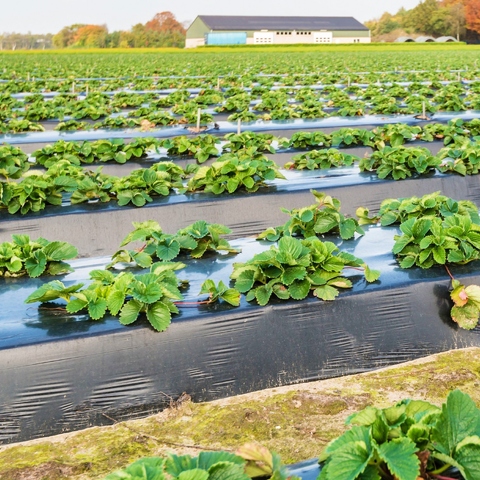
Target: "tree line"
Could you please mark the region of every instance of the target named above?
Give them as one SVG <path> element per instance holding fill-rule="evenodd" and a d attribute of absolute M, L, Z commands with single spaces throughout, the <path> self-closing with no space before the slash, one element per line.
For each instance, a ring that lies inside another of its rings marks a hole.
<path fill-rule="evenodd" d="M 56 34 L 39 35 L 12 33 L 0 34 L 0 50 L 5 49 L 14 50 L 18 49 L 73 48 L 131 48 L 154 47 L 184 47 L 186 31 L 183 25 L 177 21 L 171 12 L 166 11 L 157 14 L 149 21 L 144 24 L 136 24 L 128 31 L 117 31 L 109 32 L 106 25 L 76 24 L 64 27 Z"/>
<path fill-rule="evenodd" d="M 377 19 L 364 23 L 371 31 L 372 41 L 392 41 L 399 36 L 403 35 L 418 34 L 428 35 L 436 37 L 441 36 L 452 36 L 459 40 L 479 41 L 480 37 L 480 0 L 423 0 L 415 7 L 409 10 L 402 8 L 394 15 L 387 12 Z"/>

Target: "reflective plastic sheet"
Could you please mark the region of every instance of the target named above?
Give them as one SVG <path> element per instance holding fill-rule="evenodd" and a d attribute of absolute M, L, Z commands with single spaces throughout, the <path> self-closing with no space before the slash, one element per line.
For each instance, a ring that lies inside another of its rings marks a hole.
<path fill-rule="evenodd" d="M 155 332 L 144 320 L 126 328 L 113 318 L 96 321 L 87 320 L 86 315 L 67 315 L 63 310 L 22 304 L 25 298 L 45 280 L 22 278 L 1 282 L 0 293 L 2 339 L 0 345 L 0 442 L 7 443 L 35 438 L 111 422 L 103 414 L 118 420 L 134 418 L 158 411 L 183 392 L 190 394 L 194 401 L 204 401 L 266 388 L 366 371 L 451 349 L 480 345 L 480 328 L 470 331 L 460 330 L 449 318 L 450 303 L 448 299 L 449 278 L 442 268 L 400 270 L 390 252 L 396 228 L 369 227 L 366 236 L 351 241 L 338 242 L 343 249 L 364 259 L 370 267 L 382 270 L 379 282 L 369 284 L 353 269 L 350 274 L 354 289 L 344 291 L 334 302 L 322 302 L 312 297 L 300 302 L 278 300 L 265 307 L 243 301 L 238 309 L 222 303 L 209 306 L 183 307 L 165 333 Z M 197 260 L 187 259 L 187 268 L 179 273 L 179 277 L 191 280 L 186 299 L 195 299 L 205 278 L 228 281 L 233 262 L 244 261 L 271 244 L 250 239 L 232 241 L 244 251 L 238 256 L 218 256 Z M 98 258 L 71 262 L 77 271 L 62 279 L 68 284 L 87 280 L 89 270 L 102 267 L 109 259 Z M 466 284 L 480 282 L 477 263 L 453 269 L 454 276 Z"/>

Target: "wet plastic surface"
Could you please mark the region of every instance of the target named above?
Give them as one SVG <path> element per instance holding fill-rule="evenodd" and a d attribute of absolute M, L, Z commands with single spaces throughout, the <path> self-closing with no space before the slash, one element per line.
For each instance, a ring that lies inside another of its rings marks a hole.
<path fill-rule="evenodd" d="M 233 230 L 231 238 L 246 237 L 257 234 L 269 227 L 283 224 L 288 218 L 280 209 L 300 208 L 316 203 L 310 192 L 311 188 L 341 199 L 343 213 L 353 216 L 358 206 L 363 206 L 377 212 L 382 199 L 417 196 L 440 190 L 443 194 L 453 198 L 471 200 L 480 206 L 480 189 L 478 177 L 436 174 L 402 181 L 380 180 L 375 174 L 359 173 L 357 166 L 334 169 L 301 172 L 293 171 L 284 171 L 289 181 L 277 180 L 271 187 L 258 189 L 254 194 L 242 193 L 219 195 L 202 193 L 155 198 L 153 202 L 141 208 L 131 207 L 119 207 L 116 202 L 74 205 L 61 207 L 49 206 L 43 211 L 22 216 L 9 214 L 5 211 L 0 211 L 0 242 L 9 241 L 13 233 L 28 233 L 32 238 L 43 237 L 73 243 L 78 249 L 81 256 L 94 256 L 111 255 L 117 248 L 121 241 L 132 229 L 132 221 L 156 220 L 166 233 L 172 233 L 200 219 L 213 223 L 223 223 Z"/>
<path fill-rule="evenodd" d="M 448 277 L 442 268 L 400 270 L 390 252 L 396 228 L 370 227 L 364 237 L 343 243 L 341 248 L 364 259 L 370 267 L 380 269 L 383 274 L 378 282 L 368 285 L 356 271 L 351 270 L 353 289 L 344 292 L 333 302 L 322 302 L 312 297 L 300 302 L 278 300 L 265 307 L 249 304 L 243 299 L 239 309 L 220 303 L 209 306 L 183 307 L 165 333 L 155 332 L 144 320 L 127 328 L 113 318 L 97 321 L 87 320 L 85 315 L 66 315 L 64 311 L 23 304 L 23 300 L 46 279 L 21 278 L 2 282 L 0 288 L 1 324 L 0 363 L 5 366 L 0 373 L 0 442 L 8 443 L 111 422 L 102 413 L 118 420 L 133 418 L 155 412 L 168 404 L 167 394 L 175 398 L 185 391 L 196 401 L 205 401 L 277 386 L 361 372 L 451 349 L 480 345 L 480 327 L 470 332 L 458 329 L 449 317 Z M 195 299 L 205 278 L 228 281 L 233 262 L 244 261 L 271 244 L 245 239 L 231 242 L 244 250 L 239 256 L 220 256 L 187 261 L 188 267 L 179 273 L 179 278 L 188 278 L 191 283 L 185 299 Z M 76 272 L 65 277 L 63 282 L 70 284 L 85 280 L 90 270 L 104 265 L 108 258 L 73 261 Z M 468 284 L 480 282 L 477 263 L 453 269 L 454 276 Z"/>
<path fill-rule="evenodd" d="M 412 124 L 421 124 L 426 122 L 418 119 L 413 115 L 367 115 L 356 117 L 330 117 L 315 120 L 299 119 L 276 121 L 260 121 L 242 124 L 242 129 L 257 132 L 280 132 L 284 130 L 302 130 L 345 127 L 360 128 L 366 125 L 374 126 L 397 123 Z M 19 144 L 54 142 L 58 140 L 75 141 L 117 138 L 128 138 L 147 137 L 168 138 L 174 136 L 189 134 L 183 126 L 170 126 L 146 132 L 133 129 L 100 130 L 92 131 L 60 132 L 51 131 L 0 135 L 0 143 Z M 432 115 L 430 120 L 441 123 L 445 123 L 454 118 L 460 118 L 467 120 L 480 117 L 480 111 L 467 111 L 465 112 L 442 112 Z M 237 123 L 218 121 L 219 128 L 209 132 L 221 135 L 237 131 Z"/>

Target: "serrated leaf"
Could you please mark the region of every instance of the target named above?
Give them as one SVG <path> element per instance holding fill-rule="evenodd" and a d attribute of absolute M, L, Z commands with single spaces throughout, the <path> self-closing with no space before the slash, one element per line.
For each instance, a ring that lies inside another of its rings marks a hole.
<path fill-rule="evenodd" d="M 336 451 L 334 456 L 331 457 L 328 466 L 329 479 L 356 480 L 366 468 L 370 459 L 371 455 L 367 450 L 365 443 L 361 441 L 353 442 Z"/>
<path fill-rule="evenodd" d="M 416 256 L 410 255 L 406 255 L 408 256 L 403 257 L 400 262 L 400 266 L 405 269 L 410 268 L 414 265 L 416 260 Z"/>
<path fill-rule="evenodd" d="M 329 301 L 333 300 L 339 295 L 339 291 L 335 288 L 328 285 L 318 286 L 314 291 L 314 295 L 321 299 L 325 301 Z"/>
<path fill-rule="evenodd" d="M 86 307 L 88 302 L 84 300 L 80 299 L 74 299 L 67 304 L 66 308 L 67 312 L 74 314 Z"/>
<path fill-rule="evenodd" d="M 404 480 L 416 480 L 420 472 L 420 462 L 418 458 L 415 454 L 418 450 L 415 445 L 410 439 L 404 437 L 402 438 L 394 439 L 377 447 L 378 454 L 386 463 L 390 472 L 398 478 Z"/>
<path fill-rule="evenodd" d="M 190 470 L 181 472 L 176 479 L 179 480 L 206 480 L 209 478 L 209 474 L 207 471 L 197 468 L 195 468 Z"/>
<path fill-rule="evenodd" d="M 462 328 L 468 330 L 472 330 L 477 326 L 480 314 L 479 307 L 474 304 L 468 304 L 468 303 L 463 306 L 456 306 L 452 307 L 451 312 L 451 316 L 454 321 Z"/>
<path fill-rule="evenodd" d="M 285 252 L 289 255 L 294 259 L 296 259 L 302 254 L 303 248 L 301 242 L 297 240 L 292 237 L 283 237 L 278 241 L 278 246 L 279 250 Z"/>
<path fill-rule="evenodd" d="M 222 462 L 227 462 L 232 463 L 243 466 L 245 463 L 244 459 L 238 455 L 230 452 L 222 451 L 202 451 L 198 456 L 197 464 L 200 469 L 208 470 L 217 463 Z"/>
<path fill-rule="evenodd" d="M 250 480 L 250 477 L 244 473 L 244 466 L 235 464 L 228 462 L 219 462 L 212 466 L 208 471 L 209 476 L 208 479 L 211 480 Z"/>
<path fill-rule="evenodd" d="M 404 235 L 400 237 L 396 237 L 396 240 L 394 245 L 392 249 L 393 254 L 399 254 L 413 239 L 412 237 L 406 236 Z"/>
<path fill-rule="evenodd" d="M 170 241 L 166 241 L 159 244 L 156 249 L 156 253 L 158 258 L 164 261 L 171 261 L 179 255 L 180 251 L 180 244 L 175 240 Z"/>
<path fill-rule="evenodd" d="M 288 291 L 291 297 L 296 300 L 302 300 L 307 297 L 310 291 L 311 286 L 309 281 L 305 279 L 306 280 L 296 280 L 288 287 Z"/>
<path fill-rule="evenodd" d="M 439 450 L 444 453 L 451 456 L 455 450 L 456 446 L 467 437 L 477 435 L 480 431 L 480 411 L 476 406 L 470 396 L 458 390 L 455 390 L 448 395 L 446 402 L 442 406 L 442 411 L 432 432 L 432 439 L 437 445 Z"/>
<path fill-rule="evenodd" d="M 370 283 L 378 280 L 381 274 L 380 270 L 376 270 L 370 269 L 365 263 L 364 265 L 364 274 L 366 281 Z"/>
<path fill-rule="evenodd" d="M 197 467 L 197 459 L 192 458 L 190 455 L 185 455 L 179 456 L 174 454 L 170 454 L 170 456 L 166 459 L 165 464 L 165 471 L 172 476 L 175 477 L 179 476 L 182 472 L 186 471 L 191 470 Z"/>
<path fill-rule="evenodd" d="M 136 321 L 140 312 L 142 305 L 139 301 L 135 300 L 131 300 L 126 303 L 121 310 L 119 320 L 123 325 L 128 325 Z"/>
<path fill-rule="evenodd" d="M 434 260 L 439 264 L 443 265 L 446 261 L 446 254 L 445 249 L 441 246 L 437 246 L 432 249 L 432 251 Z"/>
<path fill-rule="evenodd" d="M 290 285 L 294 280 L 302 280 L 305 278 L 307 271 L 306 273 L 306 268 L 301 266 L 293 266 L 295 267 L 290 267 L 285 270 L 281 277 L 282 282 L 286 285 Z"/>
<path fill-rule="evenodd" d="M 272 288 L 265 285 L 264 285 L 257 287 L 255 290 L 255 298 L 256 298 L 259 305 L 263 306 L 267 305 L 270 299 L 272 292 Z"/>
<path fill-rule="evenodd" d="M 106 312 L 107 307 L 107 303 L 105 299 L 101 298 L 97 299 L 88 303 L 88 308 L 89 316 L 94 320 L 98 320 L 104 316 Z"/>
<path fill-rule="evenodd" d="M 255 271 L 253 270 L 246 270 L 242 272 L 241 272 L 235 283 L 235 288 L 241 292 L 241 293 L 245 293 L 250 290 L 253 286 L 254 282 Z"/>
<path fill-rule="evenodd" d="M 480 438 L 477 436 L 472 436 L 464 439 L 457 447 L 454 457 L 456 461 L 462 468 L 466 480 L 475 480 L 480 479 Z"/>
<path fill-rule="evenodd" d="M 59 261 L 75 258 L 78 254 L 77 249 L 72 245 L 66 242 L 55 241 L 50 243 L 42 249 L 48 260 Z"/>
<path fill-rule="evenodd" d="M 113 290 L 107 298 L 107 306 L 109 310 L 112 315 L 116 316 L 122 307 L 125 301 L 125 295 L 122 291 L 118 290 Z"/>
<path fill-rule="evenodd" d="M 25 268 L 27 272 L 30 277 L 35 278 L 39 277 L 45 270 L 47 262 L 47 259 L 45 255 L 41 250 L 36 250 L 32 256 L 28 258 L 25 262 Z"/>
<path fill-rule="evenodd" d="M 135 252 L 132 256 L 133 261 L 138 265 L 143 268 L 149 268 L 152 264 L 152 258 L 148 253 L 142 252 Z"/>
<path fill-rule="evenodd" d="M 274 284 L 272 288 L 274 294 L 280 299 L 286 300 L 290 298 L 290 294 L 287 287 L 281 284 Z"/>
<path fill-rule="evenodd" d="M 148 306 L 146 310 L 146 315 L 148 320 L 155 330 L 159 331 L 163 331 L 167 329 L 171 322 L 171 313 L 168 307 L 164 303 L 160 302 L 156 302 Z"/>
<path fill-rule="evenodd" d="M 354 237 L 354 236 L 356 229 L 356 224 L 354 220 L 350 218 L 343 221 L 339 224 L 340 235 L 342 239 L 347 240 Z"/>
<path fill-rule="evenodd" d="M 240 299 L 241 295 L 239 291 L 233 288 L 228 288 L 221 296 L 221 298 L 228 303 L 233 306 L 239 306 L 240 304 Z"/>

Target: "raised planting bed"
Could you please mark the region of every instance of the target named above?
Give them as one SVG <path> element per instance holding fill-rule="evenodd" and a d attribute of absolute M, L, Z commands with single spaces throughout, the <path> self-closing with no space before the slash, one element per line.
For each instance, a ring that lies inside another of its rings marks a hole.
<path fill-rule="evenodd" d="M 7 279 L 0 287 L 0 302 L 2 309 L 0 360 L 5 367 L 0 375 L 0 442 L 9 443 L 109 423 L 107 415 L 118 420 L 139 417 L 159 410 L 186 391 L 196 401 L 204 401 L 276 386 L 361 372 L 447 350 L 480 345 L 480 327 L 470 331 L 459 329 L 450 317 L 449 278 L 443 268 L 400 270 L 391 252 L 396 228 L 366 227 L 366 235 L 355 240 L 342 242 L 342 249 L 363 259 L 370 267 L 382 271 L 378 282 L 367 284 L 360 273 L 352 270 L 353 289 L 344 290 L 334 302 L 324 302 L 312 297 L 301 301 L 273 301 L 266 307 L 248 303 L 243 296 L 239 309 L 221 302 L 207 306 L 182 306 L 165 333 L 155 332 L 145 320 L 126 328 L 111 316 L 99 321 L 88 320 L 85 314 L 69 315 L 62 308 L 23 304 L 25 298 L 48 279 Z M 195 301 L 203 281 L 208 279 L 228 281 L 233 262 L 241 262 L 271 245 L 248 239 L 231 243 L 244 251 L 236 256 L 221 256 L 185 261 L 187 268 L 178 273 L 179 278 L 191 281 L 185 300 Z M 107 257 L 69 262 L 77 270 L 62 279 L 67 285 L 87 280 L 89 270 L 103 267 L 108 261 Z M 454 269 L 455 277 L 467 285 L 480 282 L 477 261 Z"/>

